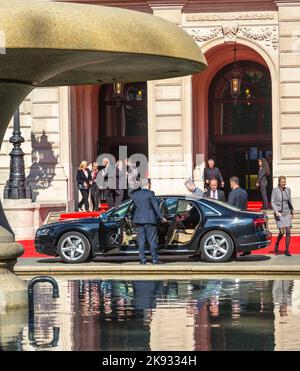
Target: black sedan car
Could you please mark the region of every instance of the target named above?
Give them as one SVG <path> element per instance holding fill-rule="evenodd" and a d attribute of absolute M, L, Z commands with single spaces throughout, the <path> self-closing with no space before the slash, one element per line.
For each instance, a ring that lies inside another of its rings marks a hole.
<path fill-rule="evenodd" d="M 238 252 L 245 252 L 266 247 L 271 241 L 272 234 L 268 231 L 266 216 L 262 213 L 242 211 L 222 202 L 206 198 L 198 198 L 183 196 L 159 196 L 158 199 L 162 213 L 167 221 L 158 225 L 158 245 L 160 254 L 178 254 L 199 255 L 204 260 L 212 262 L 225 262 L 234 258 Z M 127 200 L 118 207 L 110 210 L 98 218 L 89 218 L 65 221 L 44 225 L 37 230 L 35 240 L 35 247 L 37 252 L 52 256 L 60 256 L 66 263 L 81 263 L 96 257 L 115 254 L 138 254 L 137 228 L 132 221 L 133 204 L 131 200 Z"/>

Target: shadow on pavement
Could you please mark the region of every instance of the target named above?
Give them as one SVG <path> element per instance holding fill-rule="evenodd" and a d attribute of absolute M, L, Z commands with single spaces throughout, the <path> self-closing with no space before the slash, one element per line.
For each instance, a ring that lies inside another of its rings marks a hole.
<path fill-rule="evenodd" d="M 260 255 L 254 254 L 256 255 L 251 255 L 243 257 L 238 257 L 234 260 L 238 262 L 249 261 L 254 261 L 252 262 L 259 261 L 266 261 L 271 259 L 271 257 L 264 255 Z"/>
<path fill-rule="evenodd" d="M 138 263 L 140 262 L 137 256 L 121 256 L 115 255 L 117 256 L 97 257 L 90 261 L 81 264 L 106 263 L 115 264 Z M 160 256 L 160 259 L 165 263 L 209 263 L 200 259 L 199 257 L 181 256 L 173 256 L 167 255 L 169 256 Z M 264 255 L 259 255 L 251 255 L 243 257 L 237 257 L 233 262 L 235 261 L 240 263 L 245 262 L 252 262 L 267 261 L 271 259 L 271 257 Z M 38 263 L 49 264 L 55 264 L 59 263 L 62 264 L 73 265 L 69 263 L 64 263 L 63 259 L 57 258 L 46 258 L 37 260 Z M 148 257 L 147 263 L 151 263 L 151 259 L 152 258 Z M 220 264 L 218 263 L 210 263 L 212 264 Z M 80 264 L 75 265 L 81 265 Z"/>

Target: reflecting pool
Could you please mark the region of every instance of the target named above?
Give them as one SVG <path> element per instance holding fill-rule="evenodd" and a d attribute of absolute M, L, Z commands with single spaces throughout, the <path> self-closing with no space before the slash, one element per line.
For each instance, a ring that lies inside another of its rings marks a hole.
<path fill-rule="evenodd" d="M 104 350 L 109 351 L 124 350 L 168 351 L 253 350 L 300 350 L 300 281 L 232 280 L 225 279 L 221 280 L 140 281 L 114 280 L 58 280 L 60 291 L 60 298 L 52 300 L 52 287 L 45 282 L 35 286 L 35 304 L 34 325 L 28 326 L 28 321 L 23 321 L 15 334 L 7 330 L 0 318 L 0 350 Z"/>

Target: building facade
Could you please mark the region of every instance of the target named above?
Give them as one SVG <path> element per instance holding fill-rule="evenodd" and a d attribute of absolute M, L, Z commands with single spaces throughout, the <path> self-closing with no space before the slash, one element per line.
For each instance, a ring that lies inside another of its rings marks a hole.
<path fill-rule="evenodd" d="M 49 210 L 64 209 L 73 210 L 78 196 L 74 179 L 79 164 L 82 160 L 95 161 L 100 154 L 111 153 L 118 159 L 120 146 L 127 146 L 127 154 L 143 153 L 148 159 L 148 174 L 152 178 L 153 188 L 157 193 L 185 193 L 184 181 L 192 176 L 201 186 L 203 169 L 207 160 L 212 157 L 220 168 L 228 185 L 229 176 L 238 175 L 253 201 L 260 197 L 255 185 L 258 157 L 266 157 L 270 165 L 274 186 L 279 175 L 285 175 L 291 188 L 295 208 L 300 210 L 300 191 L 297 186 L 300 179 L 300 4 L 299 0 L 289 1 L 263 0 L 259 1 L 229 0 L 220 1 L 184 0 L 147 1 L 143 0 L 73 0 L 73 2 L 122 7 L 151 13 L 175 23 L 193 37 L 205 54 L 208 64 L 207 70 L 197 75 L 172 79 L 125 84 L 122 97 L 116 98 L 110 85 L 89 85 L 73 87 L 37 88 L 26 99 L 21 106 L 21 128 L 25 141 L 23 148 L 25 155 L 26 174 L 33 190 L 33 202 L 20 206 L 17 201 L 3 204 L 7 215 L 15 215 L 16 207 L 26 209 L 28 213 L 28 233 L 44 221 Z M 1 197 L 9 172 L 9 154 L 11 147 L 9 140 L 13 129 L 9 126 L 0 154 L 0 187 Z M 230 82 L 239 72 L 240 90 L 238 96 L 231 93 Z"/>

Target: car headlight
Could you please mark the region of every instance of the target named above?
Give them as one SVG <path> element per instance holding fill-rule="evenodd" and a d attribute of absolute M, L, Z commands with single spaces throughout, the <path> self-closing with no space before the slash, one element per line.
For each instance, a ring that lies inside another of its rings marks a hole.
<path fill-rule="evenodd" d="M 51 229 L 45 228 L 43 229 L 41 229 L 37 230 L 36 236 L 45 236 L 49 234 L 50 230 Z"/>

